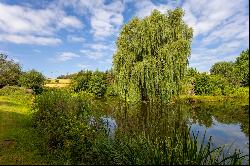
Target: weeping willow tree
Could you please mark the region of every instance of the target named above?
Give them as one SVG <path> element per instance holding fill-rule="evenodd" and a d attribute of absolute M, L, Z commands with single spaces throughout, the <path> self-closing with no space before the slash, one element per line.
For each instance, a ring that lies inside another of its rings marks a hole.
<path fill-rule="evenodd" d="M 124 25 L 116 42 L 117 50 L 113 57 L 113 66 L 115 78 L 115 86 L 118 93 L 123 98 L 128 101 L 141 101 L 139 100 L 154 101 L 159 100 L 168 102 L 173 95 L 179 94 L 181 86 L 181 81 L 187 69 L 188 61 L 191 51 L 191 41 L 193 34 L 192 28 L 189 27 L 182 19 L 184 15 L 184 11 L 180 8 L 176 8 L 175 10 L 169 10 L 166 14 L 162 14 L 158 11 L 154 10 L 151 15 L 142 19 L 134 18 Z"/>

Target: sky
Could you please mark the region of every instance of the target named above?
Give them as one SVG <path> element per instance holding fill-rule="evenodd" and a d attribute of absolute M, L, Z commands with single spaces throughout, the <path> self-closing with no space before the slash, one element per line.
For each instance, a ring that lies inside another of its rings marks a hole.
<path fill-rule="evenodd" d="M 185 12 L 184 21 L 193 28 L 194 32 L 192 43 L 192 51 L 188 66 L 193 67 L 202 72 L 208 72 L 212 65 L 219 61 L 234 61 L 237 56 L 244 50 L 249 48 L 249 4 L 248 0 L 160 0 L 72 0 L 0 0 L 0 53 L 8 54 L 8 58 L 20 63 L 24 71 L 34 69 L 42 72 L 45 76 L 54 78 L 60 75 L 73 73 L 83 70 L 99 70 L 104 71 L 112 67 L 112 57 L 116 50 L 115 42 L 123 25 L 127 23 L 131 18 L 136 17 L 142 18 L 149 15 L 154 8 L 163 13 L 167 13 L 167 10 L 179 7 L 183 8 Z"/>

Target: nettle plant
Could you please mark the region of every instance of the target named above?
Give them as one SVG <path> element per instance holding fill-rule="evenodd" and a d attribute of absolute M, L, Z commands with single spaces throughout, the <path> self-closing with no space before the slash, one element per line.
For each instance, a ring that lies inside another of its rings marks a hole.
<path fill-rule="evenodd" d="M 117 50 L 113 57 L 113 66 L 115 78 L 115 88 L 119 95 L 127 101 L 139 101 L 143 100 L 150 101 L 154 101 L 159 100 L 168 102 L 173 95 L 179 94 L 181 87 L 181 80 L 186 72 L 189 58 L 191 51 L 191 42 L 193 34 L 192 28 L 187 25 L 182 19 L 184 15 L 184 11 L 178 7 L 174 10 L 169 10 L 167 14 L 162 14 L 156 10 L 153 11 L 150 16 L 143 18 L 145 19 L 134 18 L 123 27 L 117 41 Z"/>

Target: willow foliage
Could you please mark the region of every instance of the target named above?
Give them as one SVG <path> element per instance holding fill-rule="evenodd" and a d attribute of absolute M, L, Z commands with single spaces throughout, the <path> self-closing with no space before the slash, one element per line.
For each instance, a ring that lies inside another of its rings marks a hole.
<path fill-rule="evenodd" d="M 158 11 L 154 10 L 151 15 L 142 19 L 134 18 L 123 27 L 117 41 L 117 50 L 113 57 L 113 66 L 115 78 L 115 84 L 117 92 L 126 100 L 131 101 L 149 100 L 150 101 L 160 100 L 168 102 L 172 95 L 179 94 L 181 84 L 181 80 L 187 69 L 188 61 L 191 51 L 191 41 L 193 34 L 192 28 L 188 27 L 182 19 L 184 15 L 184 11 L 180 8 L 176 8 L 175 10 L 169 10 L 167 14 L 162 14 Z"/>

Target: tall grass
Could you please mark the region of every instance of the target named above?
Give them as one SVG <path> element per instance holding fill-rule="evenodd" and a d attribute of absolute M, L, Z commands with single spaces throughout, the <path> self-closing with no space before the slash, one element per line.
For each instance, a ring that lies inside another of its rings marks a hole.
<path fill-rule="evenodd" d="M 92 160 L 88 164 L 111 164 L 134 165 L 160 165 L 164 164 L 169 165 L 241 165 L 243 160 L 246 156 L 241 155 L 241 153 L 236 151 L 232 155 L 226 154 L 223 147 L 212 148 L 212 143 L 211 138 L 206 145 L 204 142 L 204 138 L 200 146 L 198 142 L 198 135 L 193 135 L 192 139 L 189 133 L 189 129 L 181 132 L 174 129 L 172 137 L 165 137 L 165 139 L 156 139 L 152 140 L 151 138 L 144 135 L 141 135 L 130 137 L 125 136 L 118 139 L 112 140 L 107 138 L 97 139 L 93 146 L 92 153 Z"/>

